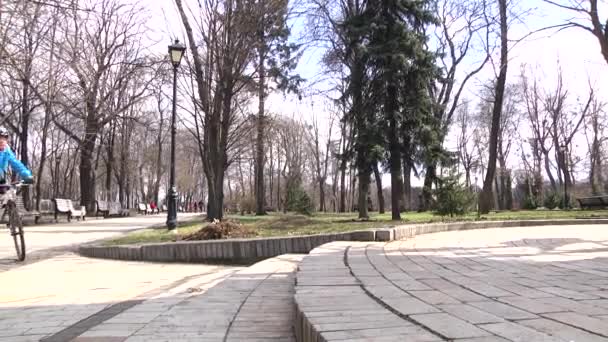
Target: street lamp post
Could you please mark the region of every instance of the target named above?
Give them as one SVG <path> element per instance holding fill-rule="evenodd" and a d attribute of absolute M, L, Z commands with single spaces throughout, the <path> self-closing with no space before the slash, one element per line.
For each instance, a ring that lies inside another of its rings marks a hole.
<path fill-rule="evenodd" d="M 173 65 L 173 101 L 172 108 L 171 131 L 171 148 L 170 171 L 170 180 L 168 196 L 168 207 L 167 226 L 168 230 L 172 230 L 176 228 L 177 214 L 177 193 L 175 185 L 175 148 L 176 126 L 176 112 L 177 80 L 177 71 L 186 48 L 186 47 L 178 42 L 180 41 L 176 39 L 174 44 L 168 46 L 168 50 L 172 65 Z"/>

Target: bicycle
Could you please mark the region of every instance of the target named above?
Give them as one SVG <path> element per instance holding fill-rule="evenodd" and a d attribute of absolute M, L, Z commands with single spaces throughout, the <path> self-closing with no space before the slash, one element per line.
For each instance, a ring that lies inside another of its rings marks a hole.
<path fill-rule="evenodd" d="M 0 184 L 0 207 L 3 211 L 0 220 L 4 221 L 5 218 L 8 214 L 7 228 L 8 228 L 13 239 L 18 261 L 24 261 L 26 256 L 26 249 L 22 221 L 17 206 L 16 199 L 21 187 L 29 186 L 31 184 L 20 183 L 6 184 Z"/>

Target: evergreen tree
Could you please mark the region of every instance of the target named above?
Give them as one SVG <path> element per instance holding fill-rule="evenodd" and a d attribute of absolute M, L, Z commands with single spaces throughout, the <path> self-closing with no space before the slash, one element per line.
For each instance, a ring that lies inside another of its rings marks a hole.
<path fill-rule="evenodd" d="M 346 82 L 347 86 L 344 98 L 350 105 L 344 119 L 350 123 L 353 138 L 352 153 L 358 173 L 358 203 L 359 219 L 369 219 L 367 198 L 374 164 L 377 160 L 382 150 L 378 124 L 378 118 L 373 106 L 374 98 L 369 95 L 370 80 L 369 57 L 368 47 L 370 28 L 369 12 L 367 11 L 366 2 L 351 1 L 342 3 L 342 10 L 345 18 L 339 26 L 340 34 L 343 39 L 343 46 L 341 59 L 345 65 L 348 71 Z"/>
<path fill-rule="evenodd" d="M 387 153 L 387 164 L 391 174 L 391 195 L 392 219 L 399 220 L 403 186 L 402 173 L 402 154 L 404 149 L 411 153 L 422 132 L 421 125 L 427 121 L 430 114 L 430 103 L 427 88 L 428 81 L 435 74 L 434 57 L 425 47 L 426 39 L 423 28 L 427 25 L 435 23 L 435 19 L 430 8 L 430 1 L 420 0 L 374 0 L 369 2 L 366 16 L 371 30 L 368 50 L 370 63 L 371 90 L 376 108 L 382 118 L 382 131 L 386 132 L 384 141 Z"/>
<path fill-rule="evenodd" d="M 270 89 L 268 78 L 275 83 L 279 90 L 297 92 L 302 79 L 297 75 L 292 74 L 299 60 L 298 45 L 289 42 L 290 30 L 287 25 L 288 13 L 288 0 L 260 0 L 255 3 L 257 20 L 256 24 L 255 55 L 254 59 L 257 77 L 256 87 L 258 98 L 258 114 L 256 124 L 256 129 L 255 180 L 256 215 L 265 215 L 265 199 L 264 170 L 266 150 L 264 145 L 266 126 L 265 101 Z"/>

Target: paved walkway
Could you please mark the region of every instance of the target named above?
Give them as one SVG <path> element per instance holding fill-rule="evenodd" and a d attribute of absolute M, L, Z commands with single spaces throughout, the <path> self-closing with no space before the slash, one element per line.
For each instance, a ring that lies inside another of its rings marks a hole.
<path fill-rule="evenodd" d="M 0 341 L 20 342 L 31 341 L 59 342 L 188 341 L 295 341 L 291 323 L 294 315 L 293 294 L 295 268 L 301 256 L 282 256 L 247 267 L 214 265 L 129 262 L 84 258 L 70 252 L 75 244 L 121 234 L 126 231 L 163 223 L 166 217 L 159 215 L 101 220 L 92 220 L 82 223 L 30 226 L 26 228 L 29 255 L 27 263 L 14 263 L 8 238 L 0 244 L 0 250 L 10 256 L 2 260 L 4 271 L 0 271 Z"/>
<path fill-rule="evenodd" d="M 27 252 L 26 264 L 41 260 L 70 251 L 79 244 L 119 235 L 129 231 L 166 223 L 166 215 L 162 214 L 156 215 L 142 215 L 131 217 L 105 219 L 101 218 L 89 218 L 85 221 L 78 221 L 66 222 L 64 218 L 60 218 L 60 223 L 53 224 L 28 225 L 24 227 Z M 15 253 L 13 242 L 7 230 L 0 229 L 0 266 L 0 271 L 20 265 L 14 263 Z M 178 220 L 188 220 L 194 218 L 198 214 L 179 213 Z"/>
<path fill-rule="evenodd" d="M 310 322 L 325 340 L 376 341 L 459 341 L 463 342 L 502 341 L 608 341 L 608 226 L 556 226 L 462 231 L 423 235 L 407 240 L 388 243 L 335 243 L 324 246 L 305 259 L 297 276 L 298 285 L 296 301 Z"/>

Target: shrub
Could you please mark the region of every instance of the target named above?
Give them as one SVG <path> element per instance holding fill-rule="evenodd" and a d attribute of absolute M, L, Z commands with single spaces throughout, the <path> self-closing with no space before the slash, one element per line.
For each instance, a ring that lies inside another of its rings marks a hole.
<path fill-rule="evenodd" d="M 544 200 L 544 207 L 551 210 L 557 208 L 560 204 L 561 200 L 561 196 L 556 193 L 552 192 L 547 194 L 546 193 Z"/>
<path fill-rule="evenodd" d="M 452 173 L 451 175 L 441 178 L 438 183 L 438 187 L 434 191 L 436 199 L 435 206 L 435 212 L 440 215 L 444 216 L 448 215 L 452 217 L 455 215 L 464 215 L 470 210 L 474 202 L 474 195 L 469 190 L 469 189 L 460 183 L 459 178 L 456 174 Z"/>
<path fill-rule="evenodd" d="M 215 221 L 209 224 L 198 231 L 183 237 L 182 240 L 211 240 L 233 238 L 240 238 L 254 236 L 255 233 L 246 227 L 232 220 L 220 221 L 215 220 Z"/>
<path fill-rule="evenodd" d="M 286 206 L 286 210 L 295 212 L 301 214 L 310 216 L 314 210 L 314 204 L 310 196 L 299 186 L 291 188 L 287 190 Z"/>
<path fill-rule="evenodd" d="M 522 204 L 522 209 L 529 210 L 534 210 L 538 208 L 538 204 L 535 197 L 529 195 L 525 197 Z"/>
<path fill-rule="evenodd" d="M 250 214 L 256 211 L 256 202 L 254 198 L 252 197 L 244 197 L 239 203 L 239 207 L 241 215 L 244 215 L 245 213 Z"/>

